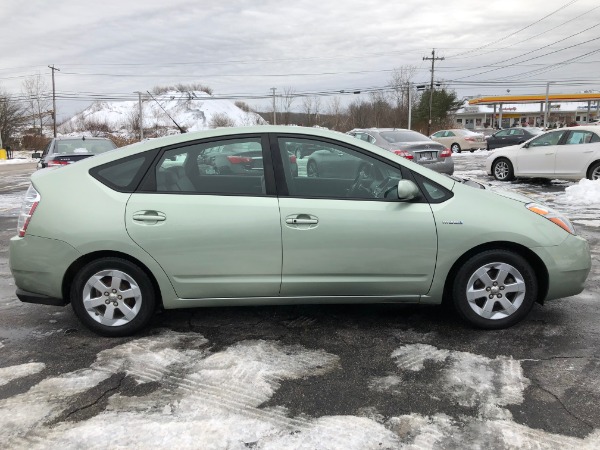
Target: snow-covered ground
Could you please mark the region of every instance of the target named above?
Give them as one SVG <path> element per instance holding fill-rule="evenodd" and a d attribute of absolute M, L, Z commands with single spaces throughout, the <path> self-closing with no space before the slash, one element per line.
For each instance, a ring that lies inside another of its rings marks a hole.
<path fill-rule="evenodd" d="M 382 392 L 401 401 L 403 397 L 403 379 L 435 367 L 441 380 L 441 388 L 431 394 L 475 411 L 475 415 L 454 418 L 442 413 L 426 417 L 416 413 L 385 417 L 368 408 L 355 415 L 311 417 L 293 414 L 282 406 L 261 406 L 273 396 L 283 381 L 321 377 L 339 368 L 339 357 L 325 351 L 261 340 L 246 340 L 216 351 L 211 350 L 211 342 L 200 334 L 164 331 L 158 335 L 139 339 L 100 352 L 88 368 L 45 378 L 25 392 L 0 401 L 0 438 L 6 448 L 22 449 L 65 448 L 126 448 L 329 449 L 461 448 L 467 441 L 470 448 L 488 448 L 492 442 L 498 448 L 564 448 L 591 449 L 600 447 L 600 433 L 597 429 L 583 439 L 544 432 L 514 422 L 509 408 L 520 405 L 530 381 L 525 377 L 520 361 L 500 355 L 492 359 L 471 353 L 444 349 L 426 344 L 400 345 L 389 357 L 396 369 L 391 375 L 364 380 L 373 392 Z M 85 420 L 55 420 L 66 415 L 77 396 L 118 375 L 132 377 L 138 386 L 153 385 L 140 396 L 110 395 L 104 411 Z M 45 371 L 43 364 L 33 362 L 19 366 L 4 368 L 0 375 L 10 374 L 6 382 Z"/>

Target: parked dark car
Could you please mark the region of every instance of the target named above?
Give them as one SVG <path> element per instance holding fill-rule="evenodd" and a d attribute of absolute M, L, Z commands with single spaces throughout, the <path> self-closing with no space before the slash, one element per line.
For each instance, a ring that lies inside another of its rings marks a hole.
<path fill-rule="evenodd" d="M 33 154 L 32 157 L 40 160 L 37 168 L 67 165 L 89 157 L 109 151 L 117 148 L 113 141 L 107 138 L 93 137 L 83 137 L 57 137 L 52 139 L 41 154 L 38 152 Z"/>
<path fill-rule="evenodd" d="M 533 127 L 515 127 L 501 130 L 488 137 L 486 146 L 487 150 L 490 150 L 507 146 L 520 144 L 544 132 L 541 128 Z"/>
<path fill-rule="evenodd" d="M 437 172 L 452 175 L 454 171 L 454 163 L 451 150 L 443 145 L 418 132 L 406 129 L 388 128 L 370 128 L 368 129 L 352 129 L 348 134 L 362 140 L 370 143 L 387 150 Z"/>

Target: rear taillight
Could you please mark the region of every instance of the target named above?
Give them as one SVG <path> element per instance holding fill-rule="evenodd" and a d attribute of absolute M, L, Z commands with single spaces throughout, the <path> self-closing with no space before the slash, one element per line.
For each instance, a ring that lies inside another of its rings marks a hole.
<path fill-rule="evenodd" d="M 472 137 L 465 137 L 464 139 L 467 141 L 472 142 L 476 142 L 476 139 Z"/>
<path fill-rule="evenodd" d="M 231 164 L 247 164 L 252 162 L 252 158 L 251 157 L 231 156 L 227 156 L 227 158 Z"/>
<path fill-rule="evenodd" d="M 403 157 L 407 159 L 411 160 L 413 159 L 413 155 L 409 152 L 405 150 L 392 150 L 392 152 L 399 156 Z"/>
<path fill-rule="evenodd" d="M 297 160 L 296 156 L 294 155 L 290 155 L 289 159 L 292 164 L 296 164 Z"/>
<path fill-rule="evenodd" d="M 451 157 L 452 155 L 452 153 L 450 149 L 449 148 L 445 148 L 439 155 L 439 157 Z"/>
<path fill-rule="evenodd" d="M 25 197 L 18 220 L 17 228 L 19 237 L 24 237 L 28 226 L 31 219 L 41 199 L 39 194 L 32 185 L 30 185 Z"/>
<path fill-rule="evenodd" d="M 48 167 L 58 166 L 62 166 L 67 165 L 71 163 L 71 161 L 61 160 L 50 160 L 48 163 Z"/>

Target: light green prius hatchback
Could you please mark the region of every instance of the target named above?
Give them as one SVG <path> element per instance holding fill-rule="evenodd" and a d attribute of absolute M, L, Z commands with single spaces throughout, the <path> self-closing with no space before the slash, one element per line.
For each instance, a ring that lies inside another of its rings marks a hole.
<path fill-rule="evenodd" d="M 52 305 L 71 305 L 81 321 L 100 335 L 119 336 L 132 334 L 146 325 L 156 309 L 230 305 L 399 302 L 440 303 L 443 298 L 451 299 L 461 316 L 476 327 L 495 329 L 513 325 L 527 314 L 534 303 L 581 293 L 591 265 L 589 247 L 563 215 L 510 192 L 494 192 L 475 183 L 443 176 L 368 143 L 340 133 L 305 128 L 303 127 L 229 128 L 146 141 L 86 159 L 69 166 L 35 172 L 18 222 L 18 234 L 10 242 L 10 265 L 21 301 Z M 320 159 L 320 170 L 309 175 L 295 153 L 302 147 Z"/>

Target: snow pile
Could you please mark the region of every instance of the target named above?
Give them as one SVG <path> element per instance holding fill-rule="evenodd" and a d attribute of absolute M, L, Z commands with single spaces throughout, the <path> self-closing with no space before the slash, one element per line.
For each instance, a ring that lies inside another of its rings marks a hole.
<path fill-rule="evenodd" d="M 242 126 L 259 125 L 267 123 L 258 114 L 244 111 L 228 100 L 218 99 L 207 93 L 200 91 L 181 92 L 177 91 L 168 91 L 159 95 L 155 95 L 153 99 L 146 95 L 142 104 L 144 129 L 161 128 L 168 128 L 180 132 L 171 118 L 180 126 L 188 131 L 198 131 L 208 129 L 216 125 L 221 127 L 225 123 L 232 126 Z M 108 102 L 104 101 L 95 103 L 60 126 L 61 133 L 68 133 L 72 129 L 80 129 L 85 123 L 106 124 L 112 130 L 131 129 L 138 119 L 139 109 L 139 101 Z"/>
<path fill-rule="evenodd" d="M 583 179 L 577 184 L 572 186 L 566 187 L 564 195 L 557 200 L 562 203 L 571 204 L 583 205 L 600 204 L 600 180 L 593 180 Z"/>

